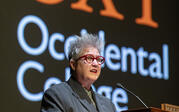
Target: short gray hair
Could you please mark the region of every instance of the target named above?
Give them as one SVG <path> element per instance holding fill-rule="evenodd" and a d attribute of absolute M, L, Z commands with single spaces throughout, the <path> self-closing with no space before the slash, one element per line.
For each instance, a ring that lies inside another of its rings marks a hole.
<path fill-rule="evenodd" d="M 80 36 L 75 35 L 77 36 L 76 37 L 74 41 L 71 41 L 70 46 L 70 48 L 68 54 L 68 58 L 70 62 L 70 58 L 71 59 L 75 60 L 79 58 L 80 54 L 83 50 L 83 49 L 88 47 L 91 46 L 89 47 L 94 47 L 98 49 L 99 53 L 101 53 L 101 51 L 104 47 L 104 41 L 100 40 L 97 35 L 89 34 L 87 33 Z"/>

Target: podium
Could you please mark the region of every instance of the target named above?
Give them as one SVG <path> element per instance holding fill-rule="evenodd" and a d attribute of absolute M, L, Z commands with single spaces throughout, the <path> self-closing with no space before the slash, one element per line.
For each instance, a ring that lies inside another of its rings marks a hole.
<path fill-rule="evenodd" d="M 170 112 L 168 111 L 162 110 L 158 108 L 152 107 L 148 107 L 150 108 L 143 108 L 131 109 L 123 111 L 120 112 Z"/>
<path fill-rule="evenodd" d="M 173 112 L 179 112 L 179 106 L 165 103 L 164 103 L 162 104 L 161 105 L 161 109 L 164 110 L 170 111 Z"/>

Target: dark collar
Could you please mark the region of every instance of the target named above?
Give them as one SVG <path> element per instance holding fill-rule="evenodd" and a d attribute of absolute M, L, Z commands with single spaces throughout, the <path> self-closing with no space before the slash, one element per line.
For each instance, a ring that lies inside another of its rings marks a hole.
<path fill-rule="evenodd" d="M 100 107 L 99 109 L 99 104 L 96 102 L 99 102 L 97 99 L 97 97 L 93 90 L 91 89 L 94 100 L 96 103 L 97 107 L 96 109 L 95 107 L 92 103 L 92 102 L 89 97 L 85 90 L 84 89 L 81 85 L 75 78 L 71 77 L 67 82 L 72 89 L 73 91 L 72 95 L 73 94 L 76 98 L 77 96 L 77 98 L 86 109 L 90 112 L 99 112 L 97 111 L 98 109 L 99 111 L 100 112 L 103 112 L 99 110 L 102 110 L 101 109 Z"/>
<path fill-rule="evenodd" d="M 67 82 L 70 86 L 76 95 L 78 97 L 83 100 L 85 100 L 89 103 L 92 104 L 92 103 L 88 95 L 84 89 L 78 81 L 73 77 L 71 77 Z"/>

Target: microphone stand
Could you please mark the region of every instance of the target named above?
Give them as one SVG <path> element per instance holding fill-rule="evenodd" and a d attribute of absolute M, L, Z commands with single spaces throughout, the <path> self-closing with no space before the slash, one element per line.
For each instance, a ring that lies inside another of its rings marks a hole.
<path fill-rule="evenodd" d="M 122 84 L 118 83 L 117 82 L 116 86 L 119 87 L 123 88 L 125 90 L 137 98 L 147 109 L 149 108 L 139 97 L 132 92 L 125 88 Z"/>

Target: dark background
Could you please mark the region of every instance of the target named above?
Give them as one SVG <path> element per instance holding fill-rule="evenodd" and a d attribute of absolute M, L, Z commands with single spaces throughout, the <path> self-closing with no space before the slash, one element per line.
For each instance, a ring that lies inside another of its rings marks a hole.
<path fill-rule="evenodd" d="M 36 92 L 43 91 L 43 86 L 46 79 L 53 76 L 58 77 L 64 82 L 65 67 L 69 66 L 66 58 L 62 61 L 55 60 L 50 56 L 48 48 L 41 55 L 37 56 L 30 55 L 23 51 L 17 40 L 17 28 L 18 24 L 23 17 L 29 15 L 34 15 L 39 17 L 44 21 L 48 28 L 49 36 L 56 32 L 63 34 L 65 38 L 75 34 L 79 35 L 82 28 L 85 28 L 89 33 L 93 33 L 97 34 L 102 29 L 105 33 L 106 46 L 111 43 L 116 44 L 120 49 L 122 46 L 134 48 L 136 52 L 142 45 L 145 51 L 152 52 L 156 52 L 162 57 L 162 45 L 166 43 L 169 47 L 169 78 L 168 80 L 152 78 L 148 76 L 144 77 L 139 74 L 131 74 L 130 69 L 126 72 L 122 72 L 121 70 L 113 71 L 105 66 L 98 81 L 94 84 L 96 88 L 101 85 L 108 85 L 114 88 L 117 82 L 121 82 L 127 88 L 139 96 L 147 105 L 160 108 L 160 103 L 167 103 L 177 105 L 179 105 L 178 98 L 179 91 L 178 84 L 179 79 L 177 67 L 178 67 L 177 39 L 177 32 L 176 28 L 177 24 L 176 9 L 176 0 L 152 0 L 152 17 L 159 25 L 158 29 L 145 25 L 140 25 L 135 22 L 135 19 L 141 17 L 142 5 L 142 0 L 112 0 L 116 8 L 120 13 L 124 15 L 124 20 L 117 19 L 100 15 L 98 11 L 105 9 L 101 0 L 88 0 L 88 4 L 94 9 L 92 13 L 85 12 L 81 10 L 72 9 L 70 5 L 78 0 L 64 0 L 63 2 L 53 5 L 49 5 L 43 4 L 34 0 L 23 0 L 5 1 L 5 0 L 0 3 L 0 29 L 1 33 L 0 48 L 0 64 L 1 104 L 0 102 L 2 112 L 8 112 L 12 111 L 23 112 L 38 112 L 40 107 L 40 101 L 36 102 L 28 101 L 22 96 L 17 87 L 17 80 L 16 82 L 17 71 L 20 65 L 25 61 L 32 60 L 39 62 L 44 65 L 45 69 L 42 75 L 39 72 L 34 70 L 28 70 L 24 78 L 24 83 L 27 89 L 31 92 Z M 41 33 L 39 28 L 34 24 L 28 24 L 25 30 L 25 35 L 28 44 L 33 47 L 37 47 L 41 41 Z M 127 105 L 129 109 L 143 106 L 135 97 L 128 94 L 129 101 Z M 56 51 L 63 52 L 64 43 L 56 42 Z M 150 64 L 145 62 L 146 66 Z"/>

